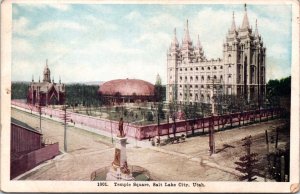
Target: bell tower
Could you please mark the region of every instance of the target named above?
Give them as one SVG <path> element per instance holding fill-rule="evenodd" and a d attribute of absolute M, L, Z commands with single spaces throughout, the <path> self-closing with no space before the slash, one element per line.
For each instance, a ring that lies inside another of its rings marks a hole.
<path fill-rule="evenodd" d="M 46 63 L 43 73 L 43 82 L 49 82 L 50 83 L 51 82 L 50 73 L 50 69 L 48 67 L 48 60 L 47 58 Z"/>

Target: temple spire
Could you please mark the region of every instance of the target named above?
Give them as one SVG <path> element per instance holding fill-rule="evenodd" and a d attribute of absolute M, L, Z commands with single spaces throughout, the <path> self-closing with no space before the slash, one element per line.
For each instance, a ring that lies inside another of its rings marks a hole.
<path fill-rule="evenodd" d="M 185 33 L 184 42 L 191 42 L 191 40 L 189 32 L 188 23 L 188 19 L 186 22 L 186 26 Z"/>
<path fill-rule="evenodd" d="M 51 80 L 50 75 L 50 71 L 48 67 L 48 60 L 47 58 L 46 63 L 43 74 L 43 82 L 49 82 L 50 84 Z"/>
<path fill-rule="evenodd" d="M 32 74 L 32 82 L 34 82 L 34 76 Z"/>
<path fill-rule="evenodd" d="M 241 29 L 242 27 L 242 29 L 249 28 L 249 22 L 247 14 L 247 8 L 245 3 L 244 7 L 245 11 L 244 12 L 244 16 L 243 21 Z"/>
<path fill-rule="evenodd" d="M 232 22 L 231 29 L 230 30 L 231 32 L 236 31 L 235 18 L 234 13 L 233 11 Z"/>
<path fill-rule="evenodd" d="M 39 83 L 40 81 L 40 75 L 39 77 Z"/>
<path fill-rule="evenodd" d="M 61 77 L 59 75 L 59 84 L 61 84 Z"/>
<path fill-rule="evenodd" d="M 172 43 L 176 46 L 178 46 L 179 43 L 178 42 L 176 32 L 176 28 L 174 28 L 174 38 Z"/>
<path fill-rule="evenodd" d="M 197 46 L 197 48 L 201 48 L 201 45 L 199 35 L 198 33 Z"/>
<path fill-rule="evenodd" d="M 256 18 L 255 31 L 255 37 L 258 37 L 259 36 L 257 24 L 257 20 Z"/>

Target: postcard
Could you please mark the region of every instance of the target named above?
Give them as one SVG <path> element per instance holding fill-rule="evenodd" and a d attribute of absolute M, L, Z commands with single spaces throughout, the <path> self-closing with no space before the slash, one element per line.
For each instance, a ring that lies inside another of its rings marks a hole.
<path fill-rule="evenodd" d="M 143 1 L 43 0 L 3 0 L 1 7 L 1 191 L 6 192 L 198 192 L 257 192 L 262 193 L 299 192 L 299 1 L 219 1 L 181 1 L 177 0 L 165 1 L 147 0 Z"/>

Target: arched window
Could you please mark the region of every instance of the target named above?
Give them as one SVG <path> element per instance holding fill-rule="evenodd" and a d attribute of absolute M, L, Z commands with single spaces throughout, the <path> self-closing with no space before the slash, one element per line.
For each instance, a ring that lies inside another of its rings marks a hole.
<path fill-rule="evenodd" d="M 228 58 L 228 63 L 231 63 L 231 55 L 229 53 Z"/>
<path fill-rule="evenodd" d="M 230 73 L 228 76 L 228 83 L 231 83 L 232 79 L 232 77 Z"/>
<path fill-rule="evenodd" d="M 207 79 L 208 80 L 210 80 L 210 76 L 208 74 Z"/>
<path fill-rule="evenodd" d="M 210 95 L 207 95 L 207 103 L 210 103 Z"/>

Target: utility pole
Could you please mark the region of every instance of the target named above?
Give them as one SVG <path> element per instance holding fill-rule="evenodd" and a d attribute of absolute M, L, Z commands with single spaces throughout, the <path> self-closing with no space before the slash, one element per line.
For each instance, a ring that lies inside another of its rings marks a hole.
<path fill-rule="evenodd" d="M 158 140 L 160 143 L 160 133 L 159 129 L 160 123 L 160 117 L 159 119 L 160 113 L 159 115 L 160 107 L 159 108 L 160 104 L 158 101 L 157 106 L 157 128 Z"/>
<path fill-rule="evenodd" d="M 42 109 L 40 103 L 38 107 L 39 113 L 39 127 L 41 134 L 42 132 L 41 124 L 42 118 L 41 117 L 42 113 Z"/>
<path fill-rule="evenodd" d="M 210 155 L 215 154 L 215 148 L 214 133 L 214 116 L 212 115 L 209 119 L 209 141 Z"/>
<path fill-rule="evenodd" d="M 70 120 L 70 116 L 68 112 L 67 111 L 67 105 L 64 105 L 63 108 L 63 112 L 60 116 L 63 121 L 64 129 L 64 151 L 67 152 L 67 122 L 71 121 Z"/>
<path fill-rule="evenodd" d="M 275 131 L 276 129 L 276 135 L 275 148 L 276 150 L 278 147 L 278 140 L 279 136 L 278 131 L 278 127 L 276 127 Z"/>
<path fill-rule="evenodd" d="M 168 138 L 169 139 L 170 138 L 169 131 L 169 114 L 167 114 L 167 122 L 168 126 L 167 124 L 168 128 L 167 132 Z"/>
<path fill-rule="evenodd" d="M 38 104 L 38 108 L 37 106 L 39 113 L 39 127 L 41 134 L 42 132 L 41 124 L 42 118 L 41 117 L 42 113 L 41 102 L 41 97 L 40 98 Z M 40 97 L 41 95 L 41 93 L 40 91 Z"/>

